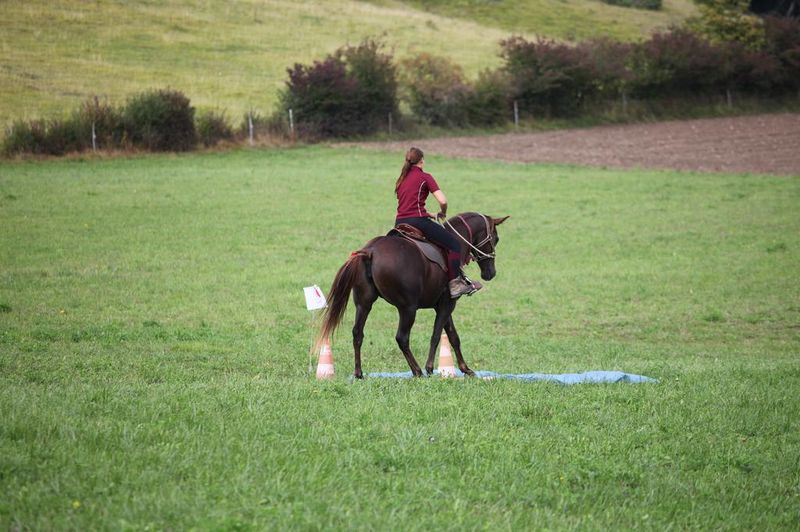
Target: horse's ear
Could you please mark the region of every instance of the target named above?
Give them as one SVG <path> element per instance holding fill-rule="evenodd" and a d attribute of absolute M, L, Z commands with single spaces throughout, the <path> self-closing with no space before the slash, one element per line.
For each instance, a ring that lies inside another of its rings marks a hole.
<path fill-rule="evenodd" d="M 498 218 L 493 218 L 493 222 L 495 226 L 501 224 L 511 216 L 504 216 L 506 217 Z"/>

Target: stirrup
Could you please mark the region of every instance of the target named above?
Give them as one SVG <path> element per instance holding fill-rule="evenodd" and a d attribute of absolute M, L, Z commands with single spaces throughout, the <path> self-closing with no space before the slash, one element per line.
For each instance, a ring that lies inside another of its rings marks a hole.
<path fill-rule="evenodd" d="M 451 299 L 456 299 L 464 295 L 471 295 L 481 288 L 480 283 L 473 282 L 468 279 L 464 279 L 463 275 L 452 280 L 448 285 L 450 292 Z M 452 284 L 456 284 L 455 288 Z"/>
<path fill-rule="evenodd" d="M 476 281 L 473 281 L 465 275 L 461 275 L 462 278 L 467 286 L 471 289 L 466 295 L 471 296 L 472 295 L 482 288 L 482 284 Z"/>

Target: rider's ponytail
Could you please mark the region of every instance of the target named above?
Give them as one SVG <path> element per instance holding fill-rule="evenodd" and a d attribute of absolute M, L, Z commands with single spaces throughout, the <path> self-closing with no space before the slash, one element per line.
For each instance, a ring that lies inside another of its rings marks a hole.
<path fill-rule="evenodd" d="M 395 185 L 395 191 L 396 193 L 401 184 L 412 167 L 420 162 L 424 156 L 423 152 L 419 148 L 411 147 L 406 154 L 405 161 Z"/>

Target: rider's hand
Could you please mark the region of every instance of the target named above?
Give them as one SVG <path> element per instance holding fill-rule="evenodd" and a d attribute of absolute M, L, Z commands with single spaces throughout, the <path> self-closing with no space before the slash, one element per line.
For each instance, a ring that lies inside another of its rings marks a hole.
<path fill-rule="evenodd" d="M 438 221 L 444 221 L 446 217 L 445 213 L 441 212 L 439 212 L 436 217 Z"/>

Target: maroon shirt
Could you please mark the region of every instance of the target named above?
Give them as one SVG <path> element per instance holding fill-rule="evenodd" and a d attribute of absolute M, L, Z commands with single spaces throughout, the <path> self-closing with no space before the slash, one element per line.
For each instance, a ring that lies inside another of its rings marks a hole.
<path fill-rule="evenodd" d="M 426 173 L 418 167 L 414 165 L 410 170 L 400 185 L 397 192 L 398 202 L 398 206 L 396 219 L 419 217 L 426 217 L 430 216 L 425 207 L 426 200 L 429 194 L 441 189 L 430 174 Z"/>

